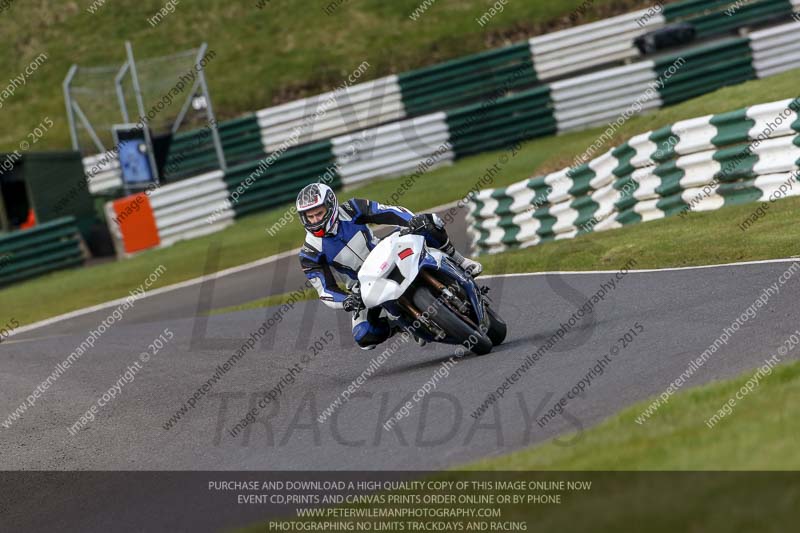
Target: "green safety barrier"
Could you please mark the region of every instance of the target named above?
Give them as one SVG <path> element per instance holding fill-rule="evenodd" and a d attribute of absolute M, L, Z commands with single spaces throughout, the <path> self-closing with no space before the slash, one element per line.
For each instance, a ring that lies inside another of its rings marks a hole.
<path fill-rule="evenodd" d="M 703 39 L 720 35 L 731 32 L 745 26 L 752 26 L 778 19 L 782 17 L 788 19 L 792 12 L 792 3 L 788 0 L 761 0 L 745 2 L 740 0 L 739 2 L 726 1 L 686 2 L 691 4 L 691 9 L 702 10 L 701 12 L 695 11 L 690 17 L 684 16 L 684 22 L 689 22 L 696 28 L 697 38 Z M 665 18 L 671 23 L 674 19 L 674 13 L 683 3 L 673 4 L 678 7 L 671 10 L 669 5 L 665 7 Z"/>
<path fill-rule="evenodd" d="M 166 180 L 192 176 L 219 167 L 210 128 L 202 128 L 197 130 L 176 134 L 172 141 L 164 168 Z M 218 130 L 226 162 L 230 165 L 245 161 L 249 161 L 264 155 L 259 124 L 254 114 L 249 116 L 219 123 Z"/>
<path fill-rule="evenodd" d="M 593 231 L 605 230 L 696 210 L 711 210 L 725 206 L 772 199 L 779 192 L 783 196 L 800 194 L 796 184 L 800 177 L 800 102 L 798 98 L 680 122 L 639 135 L 598 157 L 591 163 L 536 177 L 501 188 L 480 191 L 473 199 L 469 218 L 477 252 L 495 252 L 574 236 Z"/>
<path fill-rule="evenodd" d="M 724 86 L 736 84 L 757 78 L 753 66 L 748 38 L 735 38 L 661 57 L 655 61 L 655 72 L 657 77 L 664 82 L 659 91 L 664 105 L 671 105 L 711 92 Z M 669 77 L 669 69 L 681 57 L 685 62 Z"/>
<path fill-rule="evenodd" d="M 524 42 L 512 46 L 471 55 L 442 63 L 404 73 L 398 74 L 398 81 L 402 90 L 403 103 L 408 117 L 458 107 L 484 97 L 498 90 L 504 92 L 534 85 L 537 80 L 528 43 Z"/>
<path fill-rule="evenodd" d="M 273 154 L 258 160 L 230 167 L 226 173 L 224 180 L 231 196 L 239 189 L 238 199 L 232 204 L 237 217 L 267 209 L 294 201 L 299 189 L 312 182 L 322 181 L 335 189 L 341 188 L 341 180 L 335 162 L 331 142 L 327 140 L 291 148 L 281 154 Z"/>
<path fill-rule="evenodd" d="M 538 87 L 514 95 L 495 99 L 490 99 L 447 113 L 447 122 L 450 133 L 450 140 L 457 158 L 505 146 L 521 140 L 554 134 L 556 130 L 556 121 L 550 105 L 550 92 L 548 87 Z"/>
<path fill-rule="evenodd" d="M 576 116 L 597 114 L 597 105 L 605 103 L 603 89 L 574 95 L 575 87 L 559 82 L 541 84 L 534 67 L 528 41 L 510 46 L 478 53 L 407 72 L 398 75 L 404 109 L 399 117 L 406 118 L 445 111 L 450 144 L 455 158 L 506 147 L 513 143 L 582 127 Z M 248 116 L 219 123 L 219 132 L 228 167 L 225 177 L 226 186 L 232 194 L 250 177 L 254 180 L 238 197 L 234 207 L 237 217 L 291 201 L 299 187 L 327 176 L 333 186 L 340 187 L 341 181 L 331 139 L 294 146 L 282 154 L 266 155 L 257 116 Z M 756 78 L 750 38 L 729 38 L 656 58 L 653 62 L 654 85 L 665 107 L 727 86 Z M 687 21 L 697 26 L 700 36 L 722 34 L 743 26 L 757 24 L 791 12 L 790 0 L 757 0 L 739 5 L 729 0 L 687 0 L 662 6 L 666 22 Z M 210 130 L 204 128 L 175 135 L 165 165 L 166 182 L 195 176 L 218 166 Z M 588 181 L 591 173 L 586 169 L 575 170 L 575 179 Z M 259 166 L 269 159 L 275 160 L 259 172 Z M 559 124 L 554 109 L 556 100 L 559 104 Z M 593 91 L 591 78 L 586 78 L 585 86 Z M 591 206 L 580 204 L 578 211 L 590 210 Z M 629 103 L 617 101 L 623 112 Z M 682 60 L 680 68 L 673 69 L 678 58 Z"/>
<path fill-rule="evenodd" d="M 663 8 L 664 18 L 669 22 L 673 22 L 691 17 L 703 15 L 707 13 L 728 7 L 734 3 L 730 0 L 684 0 L 684 1 L 667 4 Z"/>
<path fill-rule="evenodd" d="M 16 282 L 65 268 L 80 266 L 84 259 L 82 240 L 75 219 L 71 217 L 66 217 L 44 223 L 29 229 L 17 231 L 0 236 L 0 286 L 6 286 Z"/>

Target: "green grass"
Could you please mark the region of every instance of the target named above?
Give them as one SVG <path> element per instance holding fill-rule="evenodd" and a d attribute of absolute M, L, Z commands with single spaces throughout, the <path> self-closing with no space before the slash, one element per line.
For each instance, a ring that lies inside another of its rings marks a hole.
<path fill-rule="evenodd" d="M 523 521 L 534 527 L 528 531 L 559 531 L 605 533 L 633 532 L 672 533 L 678 531 L 725 533 L 732 531 L 784 532 L 796 529 L 800 492 L 796 475 L 780 471 L 800 471 L 800 455 L 795 451 L 800 433 L 795 422 L 800 414 L 800 361 L 778 366 L 761 379 L 759 386 L 735 403 L 733 410 L 711 429 L 704 424 L 748 381 L 755 371 L 749 371 L 736 378 L 676 392 L 644 425 L 635 424 L 636 417 L 651 403 L 647 400 L 630 407 L 583 432 L 559 436 L 558 442 L 550 442 L 497 457 L 487 458 L 456 469 L 425 476 L 422 480 L 539 480 L 592 482 L 590 490 L 502 491 L 517 494 L 561 494 L 561 504 L 501 504 L 503 521 Z M 496 494 L 500 491 L 467 489 L 458 494 Z M 240 530 L 246 532 L 264 531 L 263 524 Z M 364 505 L 345 505 L 349 508 L 379 507 Z M 458 507 L 479 507 L 483 505 L 462 505 Z"/>
<path fill-rule="evenodd" d="M 509 2 L 483 29 L 475 20 L 491 5 L 484 0 L 437 0 L 417 22 L 408 18 L 421 0 L 347 0 L 330 16 L 324 10 L 331 0 L 265 0 L 263 9 L 256 8 L 257 0 L 184 0 L 154 28 L 146 21 L 165 5 L 165 0 L 107 0 L 93 15 L 86 11 L 93 0 L 59 2 L 57 7 L 43 0 L 15 0 L 0 16 L 0 34 L 7 46 L 0 58 L 0 70 L 9 78 L 16 76 L 41 52 L 49 59 L 3 106 L 4 127 L 0 137 L 0 151 L 12 151 L 46 115 L 56 123 L 37 147 L 64 149 L 69 143 L 61 84 L 73 62 L 84 66 L 121 65 L 125 58 L 124 41 L 131 40 L 138 60 L 160 56 L 192 48 L 206 40 L 217 55 L 206 68 L 215 110 L 222 120 L 282 102 L 332 89 L 342 83 L 363 60 L 371 65 L 361 82 L 522 40 L 528 36 L 633 10 L 648 4 L 645 0 L 595 0 L 575 21 L 568 17 L 583 0 Z M 161 86 L 144 86 L 147 108 L 175 83 L 167 82 Z M 95 97 L 85 100 L 85 111 L 90 115 L 104 102 Z M 166 74 L 162 66 L 149 72 L 142 63 L 140 76 L 145 83 L 151 74 Z M 115 100 L 111 91 L 108 110 L 114 112 Z M 120 120 L 117 111 L 106 122 Z"/>
<path fill-rule="evenodd" d="M 0 308 L 13 310 L 11 315 L 24 324 L 123 296 L 136 287 L 161 263 L 168 269 L 154 287 L 163 286 L 252 261 L 300 246 L 304 232 L 298 223 L 288 224 L 272 239 L 265 231 L 284 214 L 286 207 L 243 218 L 222 232 L 143 253 L 131 259 L 87 268 L 59 272 L 0 290 Z M 486 259 L 490 271 L 553 269 L 547 258 L 555 245 L 566 251 L 558 268 L 593 268 L 614 263 L 635 253 L 641 269 L 647 266 L 674 266 L 736 260 L 775 258 L 797 253 L 789 232 L 783 231 L 796 212 L 797 199 L 778 202 L 767 217 L 743 235 L 735 226 L 752 207 L 746 205 L 714 213 L 693 214 L 683 219 L 655 221 L 625 229 L 585 236 L 578 239 L 545 244 L 532 249 L 503 255 L 509 265 L 497 267 L 498 258 Z M 728 88 L 646 115 L 632 118 L 618 132 L 618 140 L 679 120 L 795 96 L 800 82 L 800 69 L 781 75 Z M 491 186 L 502 186 L 568 165 L 576 154 L 582 153 L 602 130 L 596 129 L 528 141 L 503 167 Z M 417 211 L 456 200 L 464 195 L 506 151 L 480 154 L 422 176 L 397 203 Z M 347 192 L 344 197 L 365 197 L 387 202 L 405 177 L 377 181 Z M 671 248 L 657 245 L 652 232 L 665 231 L 663 238 L 677 243 Z M 714 226 L 713 240 L 702 236 L 698 229 L 709 224 Z M 217 262 L 211 252 L 217 245 L 219 251 Z"/>
<path fill-rule="evenodd" d="M 792 529 L 797 518 L 800 495 L 795 476 L 762 471 L 800 470 L 800 456 L 796 452 L 800 432 L 795 422 L 800 413 L 797 398 L 800 393 L 800 361 L 777 366 L 750 394 L 736 401 L 732 412 L 710 429 L 704 424 L 753 376 L 753 369 L 734 379 L 716 382 L 677 393 L 644 424 L 638 425 L 634 420 L 650 403 L 650 399 L 632 406 L 585 431 L 559 437 L 561 445 L 553 441 L 498 457 L 484 459 L 460 469 L 472 471 L 582 471 L 576 479 L 593 480 L 592 491 L 579 495 L 567 494 L 564 504 L 532 506 L 509 514 L 509 519 L 524 519 L 533 522 L 540 531 L 585 531 L 598 532 L 639 531 L 658 532 L 687 531 L 718 532 L 739 531 L 780 532 Z M 646 471 L 640 474 L 613 474 L 608 471 Z M 691 474 L 670 473 L 665 471 L 695 471 Z M 571 479 L 562 472 L 555 479 Z"/>
<path fill-rule="evenodd" d="M 485 274 L 502 274 L 545 271 L 615 270 L 622 267 L 633 258 L 637 262 L 629 268 L 639 269 L 692 266 L 800 256 L 800 244 L 793 232 L 785 231 L 800 217 L 800 198 L 787 198 L 772 204 L 764 217 L 744 233 L 737 227 L 753 210 L 755 204 L 745 204 L 702 213 L 691 213 L 684 219 L 672 217 L 603 232 L 587 234 L 575 239 L 554 241 L 527 248 L 481 257 Z M 242 304 L 213 310 L 211 315 L 278 305 L 287 299 L 287 294 L 263 298 Z M 307 290 L 304 299 L 314 298 L 317 294 Z"/>
<path fill-rule="evenodd" d="M 278 306 L 286 302 L 289 298 L 289 293 L 270 296 L 247 302 L 242 304 L 220 308 L 210 310 L 209 314 L 210 316 L 240 311 Z M 299 298 L 295 298 L 295 301 L 309 300 L 317 297 L 316 291 L 311 289 L 306 289 Z"/>
<path fill-rule="evenodd" d="M 796 453 L 799 432 L 795 422 L 800 414 L 797 398 L 800 393 L 800 361 L 776 367 L 751 393 L 736 402 L 732 412 L 710 429 L 705 424 L 744 384 L 755 372 L 749 371 L 734 379 L 709 384 L 677 393 L 644 424 L 638 425 L 634 419 L 650 404 L 649 400 L 630 407 L 582 433 L 560 436 L 561 445 L 553 441 L 498 457 L 484 459 L 460 469 L 476 471 L 583 471 L 576 478 L 559 473 L 552 478 L 593 480 L 592 491 L 585 493 L 566 493 L 563 505 L 542 505 L 516 509 L 505 519 L 524 519 L 536 524 L 536 531 L 583 531 L 615 533 L 621 531 L 671 532 L 676 531 L 720 532 L 737 531 L 781 532 L 790 530 L 797 519 L 800 494 L 795 477 L 762 471 L 800 470 L 800 455 Z M 647 471 L 639 474 L 615 474 L 608 471 Z M 664 471 L 693 471 L 689 475 Z M 723 471 L 756 471 L 752 474 Z"/>
<path fill-rule="evenodd" d="M 800 214 L 800 198 L 782 199 L 772 204 L 764 217 L 743 233 L 738 226 L 753 210 L 757 204 L 730 206 L 714 211 L 688 214 L 685 218 L 673 217 L 637 224 L 618 229 L 584 235 L 575 239 L 548 242 L 534 247 L 481 257 L 488 273 L 501 273 L 570 270 L 617 269 L 632 259 L 636 259 L 635 269 L 691 266 L 800 256 L 800 243 L 792 232 L 786 230 L 794 225 Z"/>
<path fill-rule="evenodd" d="M 620 144 L 634 135 L 652 130 L 682 120 L 730 111 L 757 104 L 797 97 L 800 93 L 797 86 L 800 82 L 800 68 L 765 79 L 748 81 L 742 84 L 726 87 L 711 93 L 653 112 L 633 117 L 617 130 L 614 140 L 603 147 L 603 152 Z M 550 154 L 536 170 L 536 174 L 555 171 L 572 165 L 575 157 L 583 153 L 606 128 L 602 127 L 589 130 L 536 141 L 538 149 Z M 598 150 L 597 155 L 603 153 Z"/>
<path fill-rule="evenodd" d="M 736 401 L 733 411 L 710 429 L 704 423 L 717 412 L 756 371 L 751 370 L 736 378 L 689 389 L 676 394 L 642 425 L 634 421 L 650 404 L 651 400 L 638 403 L 580 434 L 565 435 L 558 440 L 567 441 L 574 440 L 574 444 L 568 446 L 551 442 L 499 457 L 486 459 L 466 466 L 464 470 L 551 470 L 560 471 L 583 470 L 757 470 L 800 470 L 800 455 L 795 452 L 800 432 L 795 421 L 800 414 L 800 406 L 796 400 L 800 391 L 800 361 L 777 366 L 750 394 Z M 763 354 L 765 360 L 771 355 Z"/>

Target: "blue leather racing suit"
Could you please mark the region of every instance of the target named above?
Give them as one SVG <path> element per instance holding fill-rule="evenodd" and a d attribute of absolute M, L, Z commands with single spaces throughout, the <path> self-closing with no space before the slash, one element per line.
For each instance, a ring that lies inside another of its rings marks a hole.
<path fill-rule="evenodd" d="M 375 201 L 360 199 L 351 199 L 339 205 L 339 221 L 334 234 L 318 237 L 307 232 L 304 244 L 299 254 L 301 266 L 306 276 L 317 291 L 322 302 L 333 309 L 343 309 L 343 303 L 357 280 L 357 273 L 370 252 L 378 242 L 367 224 L 391 225 L 407 227 L 414 214 L 402 207 L 381 204 Z M 362 347 L 374 346 L 386 340 L 391 334 L 387 320 L 381 317 L 381 308 L 354 312 L 352 323 L 352 331 L 355 341 Z M 436 217 L 438 223 L 422 233 L 428 245 L 448 253 L 453 248 L 441 221 Z"/>

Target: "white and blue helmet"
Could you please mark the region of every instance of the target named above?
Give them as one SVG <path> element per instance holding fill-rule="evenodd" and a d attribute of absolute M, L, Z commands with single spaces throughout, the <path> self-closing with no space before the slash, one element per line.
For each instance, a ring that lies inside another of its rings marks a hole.
<path fill-rule="evenodd" d="M 304 187 L 299 193 L 297 197 L 296 204 L 297 211 L 302 223 L 307 231 L 315 236 L 320 237 L 335 234 L 338 222 L 338 201 L 334 192 L 329 186 L 319 183 L 313 183 Z M 316 223 L 312 223 L 307 219 L 306 212 L 321 206 L 325 206 L 326 210 L 322 219 Z"/>

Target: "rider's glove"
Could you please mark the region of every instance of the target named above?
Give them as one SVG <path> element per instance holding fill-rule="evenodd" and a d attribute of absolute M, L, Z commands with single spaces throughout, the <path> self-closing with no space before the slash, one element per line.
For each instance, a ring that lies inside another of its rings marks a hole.
<path fill-rule="evenodd" d="M 430 232 L 440 227 L 435 223 L 440 220 L 437 216 L 429 214 L 417 214 L 412 217 L 409 222 L 408 225 L 409 232 L 415 234 L 420 234 L 426 232 Z"/>
<path fill-rule="evenodd" d="M 343 302 L 343 309 L 348 312 L 352 312 L 357 311 L 365 307 L 361 299 L 360 295 L 351 293 L 347 296 Z"/>

